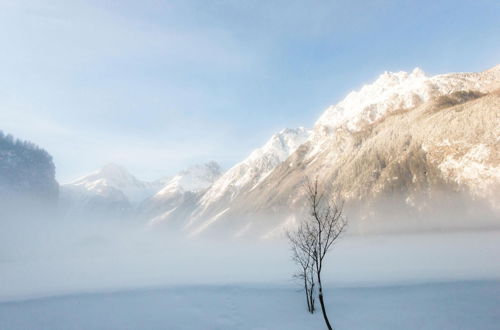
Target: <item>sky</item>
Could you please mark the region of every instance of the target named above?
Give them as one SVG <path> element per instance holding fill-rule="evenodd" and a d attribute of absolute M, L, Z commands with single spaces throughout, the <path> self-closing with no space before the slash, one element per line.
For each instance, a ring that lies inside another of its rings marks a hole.
<path fill-rule="evenodd" d="M 429 74 L 465 71 L 482 71 L 500 63 L 500 3 L 496 0 L 451 1 L 327 0 L 302 1 L 158 0 L 50 0 L 0 0 L 0 130 L 31 141 L 46 149 L 53 156 L 59 182 L 65 183 L 111 162 L 124 166 L 139 178 L 149 180 L 171 175 L 193 164 L 214 160 L 227 168 L 242 160 L 254 149 L 264 144 L 272 134 L 286 127 L 311 127 L 327 106 L 338 102 L 350 91 L 374 80 L 385 71 L 409 71 L 418 66 Z"/>

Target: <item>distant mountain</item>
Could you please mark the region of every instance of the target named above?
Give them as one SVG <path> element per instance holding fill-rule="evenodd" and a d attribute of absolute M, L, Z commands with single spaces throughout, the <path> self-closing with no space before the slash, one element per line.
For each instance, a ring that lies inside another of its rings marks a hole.
<path fill-rule="evenodd" d="M 52 158 L 48 152 L 40 148 L 33 143 L 16 139 L 10 135 L 6 135 L 0 131 L 0 215 L 7 213 L 7 210 L 18 213 L 24 210 L 29 211 L 35 211 L 32 206 L 36 205 L 42 207 L 55 207 L 58 199 L 58 184 L 55 178 L 55 167 Z"/>
<path fill-rule="evenodd" d="M 147 182 L 138 180 L 124 168 L 114 164 L 108 164 L 97 171 L 67 184 L 61 185 L 61 204 L 66 213 L 72 216 L 84 217 L 88 216 L 95 217 L 132 218 L 135 209 L 142 201 L 151 196 L 162 186 L 159 182 Z"/>
<path fill-rule="evenodd" d="M 263 148 L 256 151 L 246 160 L 227 172 L 208 189 L 190 217 L 186 229 L 191 236 L 222 233 L 226 236 L 246 236 L 270 237 L 282 234 L 283 229 L 293 225 L 305 210 L 303 187 L 306 177 L 319 179 L 320 184 L 340 199 L 345 200 L 353 230 L 382 232 L 396 231 L 402 228 L 424 230 L 447 227 L 458 228 L 464 225 L 456 219 L 468 219 L 468 226 L 499 225 L 500 167 L 499 143 L 500 139 L 500 65 L 490 70 L 479 73 L 455 73 L 428 77 L 420 68 L 410 72 L 384 73 L 374 83 L 349 94 L 344 100 L 328 108 L 316 123 L 310 135 L 306 130 L 290 131 L 293 143 L 282 152 L 270 145 L 285 146 L 287 140 L 277 135 Z"/>
<path fill-rule="evenodd" d="M 222 169 L 215 161 L 203 164 L 195 165 L 179 173 L 171 179 L 166 180 L 162 188 L 154 195 L 143 202 L 138 210 L 138 217 L 146 220 L 151 226 L 165 225 L 178 228 L 185 224 L 185 219 L 194 209 L 203 193 L 222 175 Z"/>

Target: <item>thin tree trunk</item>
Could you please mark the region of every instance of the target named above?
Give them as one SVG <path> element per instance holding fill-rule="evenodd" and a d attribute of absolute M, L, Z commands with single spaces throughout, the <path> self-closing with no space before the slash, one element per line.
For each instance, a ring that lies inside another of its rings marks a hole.
<path fill-rule="evenodd" d="M 310 290 L 308 293 L 308 301 L 309 307 L 309 311 L 312 315 L 314 312 L 314 307 L 312 303 L 312 300 L 310 298 Z"/>
<path fill-rule="evenodd" d="M 309 290 L 307 282 L 307 277 L 304 277 L 304 285 L 306 297 L 308 309 L 308 311 L 312 313 L 311 310 L 311 305 L 309 295 Z"/>
<path fill-rule="evenodd" d="M 309 290 L 309 297 L 311 304 L 311 313 L 314 313 L 315 311 L 314 293 L 314 281 L 310 280 L 311 286 Z"/>
<path fill-rule="evenodd" d="M 312 314 L 312 308 L 309 296 L 309 289 L 306 294 L 308 303 L 308 312 Z"/>
<path fill-rule="evenodd" d="M 327 315 L 325 306 L 323 296 L 322 286 L 320 273 L 318 272 L 317 276 L 318 280 L 318 283 L 319 299 L 322 311 L 323 316 L 328 329 L 329 330 L 333 330 Z"/>

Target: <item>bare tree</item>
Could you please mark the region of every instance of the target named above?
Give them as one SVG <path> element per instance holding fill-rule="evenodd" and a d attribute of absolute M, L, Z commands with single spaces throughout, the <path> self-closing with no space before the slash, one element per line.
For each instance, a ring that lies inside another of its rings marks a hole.
<path fill-rule="evenodd" d="M 330 250 L 334 242 L 339 238 L 345 227 L 347 222 L 343 212 L 343 203 L 336 203 L 335 200 L 326 195 L 324 190 L 319 190 L 317 178 L 313 183 L 308 180 L 306 188 L 307 200 L 310 211 L 310 216 L 302 222 L 301 222 L 296 230 L 288 235 L 291 245 L 295 247 L 311 259 L 318 287 L 318 296 L 321 307 L 324 320 L 329 330 L 333 329 L 328 317 L 324 301 L 324 295 L 321 276 L 324 268 L 325 257 Z"/>
<path fill-rule="evenodd" d="M 299 269 L 293 277 L 299 280 L 303 284 L 306 297 L 308 311 L 312 314 L 315 312 L 315 299 L 314 295 L 315 291 L 315 277 L 314 266 L 312 258 L 299 247 L 295 245 L 296 239 L 291 236 L 295 234 L 289 231 L 287 234 L 291 243 L 292 259 L 299 267 Z"/>

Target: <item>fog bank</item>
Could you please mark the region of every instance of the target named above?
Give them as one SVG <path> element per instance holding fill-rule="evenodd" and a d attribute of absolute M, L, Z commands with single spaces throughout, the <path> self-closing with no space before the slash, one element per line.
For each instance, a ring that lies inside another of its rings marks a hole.
<path fill-rule="evenodd" d="M 279 239 L 269 241 L 261 240 L 243 241 L 239 240 L 217 241 L 209 239 L 185 239 L 164 232 L 146 228 L 141 224 L 110 222 L 77 222 L 32 218 L 23 222 L 2 222 L 0 248 L 0 297 L 1 301 L 79 292 L 109 291 L 130 288 L 183 285 L 265 283 L 276 285 L 294 285 L 291 276 L 295 269 L 290 257 L 287 242 Z M 484 231 L 465 231 L 388 235 L 345 235 L 330 253 L 324 279 L 334 285 L 349 286 L 365 286 L 395 283 L 405 283 L 483 279 L 500 279 L 500 266 L 496 255 L 500 249 L 500 230 Z"/>

